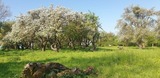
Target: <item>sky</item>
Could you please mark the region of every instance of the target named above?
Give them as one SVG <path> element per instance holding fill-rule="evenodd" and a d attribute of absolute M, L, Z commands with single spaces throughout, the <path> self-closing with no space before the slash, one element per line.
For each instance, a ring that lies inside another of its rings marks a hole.
<path fill-rule="evenodd" d="M 149 9 L 154 7 L 156 11 L 157 10 L 160 10 L 160 0 L 2 0 L 4 4 L 10 7 L 10 10 L 12 14 L 11 17 L 7 18 L 11 20 L 16 19 L 16 16 L 19 16 L 21 14 L 25 14 L 30 10 L 32 10 L 43 7 L 49 7 L 52 3 L 55 6 L 59 6 L 59 5 L 72 10 L 80 12 L 86 12 L 90 11 L 95 13 L 97 17 L 98 15 L 99 17 L 99 21 L 103 30 L 107 32 L 111 32 L 115 33 L 118 31 L 115 29 L 116 23 L 117 25 L 117 20 L 119 20 L 124 11 L 124 8 L 128 7 L 132 5 L 137 5 L 144 8 L 148 8 Z"/>

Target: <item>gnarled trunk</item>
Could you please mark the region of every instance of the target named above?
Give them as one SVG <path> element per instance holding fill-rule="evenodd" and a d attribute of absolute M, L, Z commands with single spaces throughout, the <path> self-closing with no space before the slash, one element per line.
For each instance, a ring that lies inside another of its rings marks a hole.
<path fill-rule="evenodd" d="M 138 43 L 138 47 L 141 49 L 144 49 L 145 47 L 145 43 Z"/>
<path fill-rule="evenodd" d="M 55 51 L 59 52 L 59 45 L 57 43 L 53 44 L 55 43 L 51 44 L 51 48 L 54 52 Z"/>
<path fill-rule="evenodd" d="M 47 40 L 43 37 L 39 37 L 40 45 L 42 51 L 45 51 L 46 50 Z"/>
<path fill-rule="evenodd" d="M 44 47 L 43 45 L 41 48 L 42 51 L 45 51 L 46 49 L 45 45 Z"/>

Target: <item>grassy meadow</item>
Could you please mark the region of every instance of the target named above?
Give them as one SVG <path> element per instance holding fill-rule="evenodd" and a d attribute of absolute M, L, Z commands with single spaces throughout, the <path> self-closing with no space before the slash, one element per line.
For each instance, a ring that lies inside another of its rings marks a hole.
<path fill-rule="evenodd" d="M 74 50 L 70 50 L 64 49 L 66 50 L 60 50 L 60 52 L 59 53 L 48 50 L 44 52 L 42 52 L 38 50 L 35 51 L 27 50 L 2 51 L 0 51 L 0 78 L 19 78 L 25 64 L 31 62 L 41 62 L 45 63 L 50 62 L 58 62 L 68 67 L 73 68 L 77 67 L 83 69 L 88 68 L 86 67 L 91 66 L 95 67 L 98 73 L 98 76 L 89 76 L 89 78 L 160 78 L 160 48 L 154 47 L 152 47 L 144 49 L 139 49 L 135 47 L 126 47 L 125 46 L 123 50 L 120 50 L 116 47 L 101 47 L 96 51 L 92 52 L 88 51 Z"/>

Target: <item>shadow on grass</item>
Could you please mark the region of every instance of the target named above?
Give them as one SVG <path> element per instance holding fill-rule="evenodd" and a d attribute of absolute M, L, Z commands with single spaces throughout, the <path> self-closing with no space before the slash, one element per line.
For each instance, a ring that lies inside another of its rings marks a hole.
<path fill-rule="evenodd" d="M 0 56 L 23 56 L 29 54 L 27 53 L 35 52 L 31 50 L 11 50 L 9 51 L 0 51 Z"/>
<path fill-rule="evenodd" d="M 6 63 L 0 63 L 0 77 L 3 78 L 16 78 L 20 77 L 21 73 L 22 70 L 24 66 L 27 62 L 10 62 Z"/>
<path fill-rule="evenodd" d="M 157 46 L 151 47 L 140 48 L 136 46 L 132 46 L 134 47 L 126 47 L 129 48 L 134 49 L 147 50 L 160 48 L 160 47 L 155 47 Z"/>
<path fill-rule="evenodd" d="M 14 61 L 5 63 L 0 63 L 0 78 L 19 78 L 21 75 L 23 69 L 26 64 L 30 62 L 37 62 L 44 63 L 49 62 L 53 62 L 59 59 L 60 58 L 54 58 L 50 59 L 37 61 L 29 61 L 15 62 L 17 61 L 13 62 Z"/>
<path fill-rule="evenodd" d="M 108 48 L 104 47 L 106 48 L 98 48 L 94 51 L 87 48 L 88 49 L 74 49 L 76 50 L 72 49 L 64 48 L 59 51 L 62 52 L 108 52 L 117 50 L 118 48 L 117 49 L 113 48 Z"/>
<path fill-rule="evenodd" d="M 105 51 L 103 52 L 111 51 L 115 51 L 117 49 L 107 48 L 98 48 L 98 51 Z"/>

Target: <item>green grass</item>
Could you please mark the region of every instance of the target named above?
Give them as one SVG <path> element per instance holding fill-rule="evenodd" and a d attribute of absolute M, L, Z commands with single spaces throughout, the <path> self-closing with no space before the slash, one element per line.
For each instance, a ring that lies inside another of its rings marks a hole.
<path fill-rule="evenodd" d="M 25 64 L 31 62 L 41 62 L 45 63 L 50 62 L 58 62 L 63 64 L 68 67 L 73 68 L 77 67 L 83 69 L 84 69 L 89 66 L 91 66 L 95 67 L 98 72 L 98 76 L 97 77 L 91 76 L 88 78 L 160 78 L 160 48 L 155 48 L 157 47 L 152 48 L 142 49 L 138 49 L 135 47 L 126 47 L 122 50 L 118 50 L 117 47 L 102 47 L 97 51 L 93 52 L 87 51 L 88 52 L 77 50 L 61 50 L 59 53 L 48 50 L 44 52 L 38 51 L 33 51 L 27 50 L 21 51 L 23 50 L 15 51 L 17 50 L 4 52 L 5 51 L 0 51 L 0 78 L 19 78 L 19 75 L 20 77 L 22 71 Z"/>

